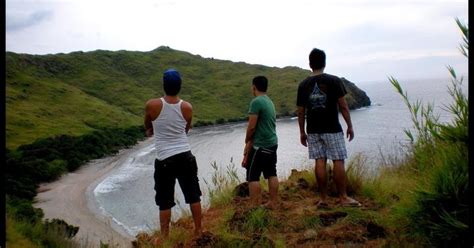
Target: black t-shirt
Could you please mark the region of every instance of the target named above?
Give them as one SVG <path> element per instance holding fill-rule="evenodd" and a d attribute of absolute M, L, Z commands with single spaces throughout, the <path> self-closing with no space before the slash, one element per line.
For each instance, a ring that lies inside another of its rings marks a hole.
<path fill-rule="evenodd" d="M 347 92 L 340 78 L 336 76 L 324 73 L 322 74 L 308 77 L 299 84 L 297 96 L 297 106 L 305 107 L 307 124 L 306 129 L 307 133 L 334 133 L 341 132 L 342 128 L 339 122 L 338 113 L 338 99 L 344 96 Z"/>

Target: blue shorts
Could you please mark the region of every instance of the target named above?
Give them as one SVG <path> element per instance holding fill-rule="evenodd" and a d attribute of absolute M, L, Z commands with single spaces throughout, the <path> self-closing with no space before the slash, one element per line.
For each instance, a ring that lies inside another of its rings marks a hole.
<path fill-rule="evenodd" d="M 324 158 L 332 160 L 343 160 L 347 158 L 347 154 L 343 132 L 336 133 L 320 133 L 322 134 L 315 133 L 311 133 L 307 135 L 307 139 L 309 154 L 309 159 L 320 159 Z"/>

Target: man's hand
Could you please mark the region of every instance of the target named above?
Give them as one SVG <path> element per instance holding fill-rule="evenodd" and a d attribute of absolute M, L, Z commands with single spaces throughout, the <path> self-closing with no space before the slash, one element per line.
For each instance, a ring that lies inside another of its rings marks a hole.
<path fill-rule="evenodd" d="M 248 156 L 248 153 L 244 153 L 243 159 L 241 165 L 244 169 L 245 168 L 247 167 Z"/>
<path fill-rule="evenodd" d="M 348 127 L 347 130 L 346 135 L 350 142 L 354 137 L 353 127 L 352 129 L 352 127 Z"/>
<path fill-rule="evenodd" d="M 152 137 L 154 133 L 153 130 L 153 128 L 148 128 L 146 131 L 146 136 L 148 137 Z"/>
<path fill-rule="evenodd" d="M 307 135 L 306 133 L 302 133 L 301 135 L 300 133 L 300 141 L 303 146 L 307 147 Z"/>
<path fill-rule="evenodd" d="M 253 141 L 250 141 L 246 143 L 244 150 L 242 164 L 241 162 L 242 167 L 246 168 L 248 163 L 248 158 L 250 151 L 251 150 L 253 145 Z"/>
<path fill-rule="evenodd" d="M 300 132 L 300 142 L 303 146 L 307 147 L 307 135 L 305 131 L 305 107 L 301 106 L 298 106 L 297 112 L 298 120 L 298 124 Z"/>

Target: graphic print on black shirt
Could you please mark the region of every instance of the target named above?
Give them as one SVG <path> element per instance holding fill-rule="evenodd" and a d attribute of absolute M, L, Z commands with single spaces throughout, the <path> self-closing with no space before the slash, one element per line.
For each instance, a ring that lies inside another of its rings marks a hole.
<path fill-rule="evenodd" d="M 297 106 L 305 108 L 306 120 L 306 133 L 332 133 L 341 132 L 342 128 L 339 122 L 338 109 L 338 100 L 347 93 L 342 81 L 339 77 L 324 73 L 323 74 L 310 76 L 305 79 L 298 85 L 297 100 Z"/>
<path fill-rule="evenodd" d="M 326 108 L 327 96 L 323 91 L 321 91 L 319 87 L 317 82 L 316 81 L 312 92 L 311 94 L 310 94 L 308 99 L 311 110 L 315 110 L 323 108 L 323 109 Z"/>

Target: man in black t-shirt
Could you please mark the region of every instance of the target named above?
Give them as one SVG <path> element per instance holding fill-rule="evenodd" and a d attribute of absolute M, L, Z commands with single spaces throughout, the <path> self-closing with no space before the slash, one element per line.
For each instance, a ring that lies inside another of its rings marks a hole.
<path fill-rule="evenodd" d="M 315 159 L 315 173 L 321 198 L 316 206 L 323 208 L 328 206 L 326 201 L 327 197 L 327 181 L 326 168 L 327 158 L 333 161 L 334 178 L 339 194 L 339 201 L 342 206 L 362 206 L 359 202 L 347 196 L 346 191 L 346 175 L 344 165 L 344 161 L 347 157 L 343 131 L 338 119 L 338 109 L 340 109 L 342 115 L 347 125 L 347 138 L 351 141 L 354 136 L 348 105 L 345 100 L 344 96 L 347 92 L 340 78 L 336 76 L 324 73 L 325 63 L 325 55 L 324 51 L 314 48 L 309 55 L 309 63 L 312 70 L 312 75 L 308 77 L 299 84 L 297 96 L 298 118 L 301 144 L 308 147 L 310 159 Z M 305 116 L 307 126 L 305 132 Z"/>

